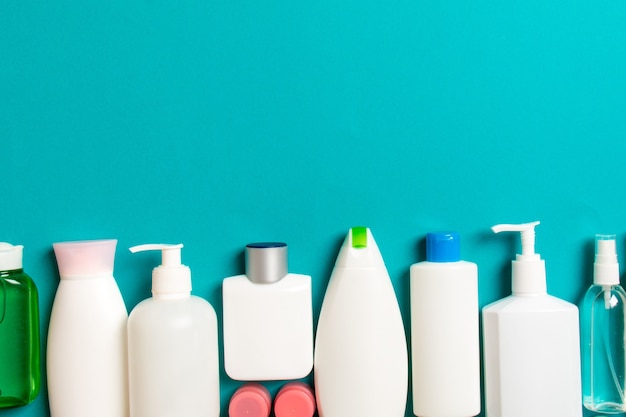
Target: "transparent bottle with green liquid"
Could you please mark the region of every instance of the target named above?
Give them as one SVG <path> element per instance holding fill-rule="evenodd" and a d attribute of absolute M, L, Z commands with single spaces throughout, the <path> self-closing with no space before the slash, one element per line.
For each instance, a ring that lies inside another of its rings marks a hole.
<path fill-rule="evenodd" d="M 23 246 L 0 242 L 0 409 L 25 405 L 33 401 L 38 394 L 40 387 L 40 350 L 38 294 L 34 281 L 23 271 L 22 262 Z"/>

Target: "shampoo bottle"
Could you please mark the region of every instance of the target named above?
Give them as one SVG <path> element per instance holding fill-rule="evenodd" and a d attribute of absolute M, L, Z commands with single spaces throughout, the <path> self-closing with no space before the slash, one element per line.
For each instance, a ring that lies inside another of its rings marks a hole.
<path fill-rule="evenodd" d="M 288 273 L 287 256 L 287 245 L 283 243 L 270 242 L 248 244 L 246 248 L 246 274 L 223 279 L 224 364 L 226 373 L 233 379 L 248 381 L 298 379 L 306 376 L 310 373 L 313 363 L 313 330 L 311 284 L 311 276 Z"/>
<path fill-rule="evenodd" d="M 483 321 L 486 417 L 582 417 L 578 309 L 575 305 L 547 294 L 545 263 L 534 250 L 535 233 L 534 228 L 539 222 L 518 225 L 500 225 L 492 227 L 494 232 L 512 231 L 521 232 L 522 251 L 512 263 L 512 295 L 486 306 L 482 311 Z"/>
<path fill-rule="evenodd" d="M 14 246 L 3 241 L 0 245 L 0 408 L 5 408 L 25 405 L 34 400 L 40 390 L 40 353 L 38 293 L 34 281 L 23 271 L 22 262 L 23 245 Z"/>
<path fill-rule="evenodd" d="M 468 417 L 477 415 L 480 411 L 481 402 L 480 391 L 480 376 L 478 282 L 477 264 L 461 260 L 459 234 L 454 232 L 427 233 L 426 244 L 426 261 L 411 265 L 410 272 L 411 334 L 413 413 L 420 417 Z M 450 400 L 450 392 L 455 392 L 454 401 Z"/>
<path fill-rule="evenodd" d="M 51 417 L 128 417 L 127 340 L 126 336 L 127 312 L 123 299 L 113 276 L 113 271 L 116 240 L 89 241 L 54 243 L 54 248 L 61 279 L 54 300 L 49 325 L 47 351 L 47 368 L 49 403 Z"/>
<path fill-rule="evenodd" d="M 162 264 L 152 270 L 152 297 L 139 303 L 131 312 L 128 323 L 130 405 L 130 417 L 170 417 L 174 416 L 197 417 L 218 417 L 220 412 L 219 369 L 217 319 L 214 309 L 207 301 L 191 294 L 191 278 L 190 269 L 181 263 L 181 245 L 157 245 L 138 245 L 129 250 L 133 252 L 152 250 L 162 250 Z"/>
<path fill-rule="evenodd" d="M 625 307 L 626 294 L 619 283 L 619 269 L 616 251 L 615 235 L 596 235 L 596 248 L 593 283 L 586 292 L 581 307 L 581 331 L 583 402 L 584 406 L 591 411 L 605 413 L 622 413 L 626 411 L 624 392 L 626 385 Z"/>
<path fill-rule="evenodd" d="M 364 227 L 354 227 L 349 232 L 340 251 L 325 294 L 318 323 L 315 345 L 314 378 L 317 403 L 320 417 L 344 417 L 348 416 L 371 417 L 401 417 L 405 416 L 408 382 L 408 356 L 403 322 L 393 286 L 379 250 L 369 229 Z"/>
<path fill-rule="evenodd" d="M 228 413 L 228 417 L 269 417 L 271 409 L 271 397 L 269 391 L 261 384 L 253 382 L 248 382 L 236 390 L 229 403 Z"/>

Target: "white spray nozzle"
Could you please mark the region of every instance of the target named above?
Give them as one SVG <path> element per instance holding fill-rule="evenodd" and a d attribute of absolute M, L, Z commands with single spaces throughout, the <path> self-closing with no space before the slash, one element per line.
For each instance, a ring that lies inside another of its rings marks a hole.
<path fill-rule="evenodd" d="M 145 244 L 131 247 L 129 250 L 133 253 L 144 251 L 159 250 L 162 252 L 162 264 L 153 269 L 152 280 L 152 292 L 154 296 L 159 296 L 167 294 L 189 294 L 191 291 L 191 276 L 189 268 L 181 263 L 181 250 L 184 244 Z"/>
<path fill-rule="evenodd" d="M 183 248 L 183 244 L 144 244 L 131 247 L 129 250 L 133 253 L 145 251 L 158 250 L 162 250 L 162 266 L 176 266 L 181 265 L 181 249 Z"/>
<path fill-rule="evenodd" d="M 619 266 L 617 256 L 615 235 L 602 235 L 598 234 L 596 237 L 596 250 L 594 266 L 594 284 L 606 286 L 619 285 Z"/>
<path fill-rule="evenodd" d="M 507 232 L 520 232 L 521 234 L 522 251 L 521 256 L 524 257 L 530 256 L 531 257 L 535 257 L 535 232 L 534 227 L 541 223 L 538 221 L 533 222 L 520 224 L 502 224 L 491 227 L 494 233 Z"/>

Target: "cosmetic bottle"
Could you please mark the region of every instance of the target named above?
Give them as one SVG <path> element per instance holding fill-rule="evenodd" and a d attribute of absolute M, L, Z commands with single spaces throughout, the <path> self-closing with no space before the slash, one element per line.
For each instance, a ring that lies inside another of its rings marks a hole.
<path fill-rule="evenodd" d="M 51 417 L 128 417 L 127 339 L 126 335 L 127 311 L 122 297 L 113 275 L 116 239 L 57 243 L 53 244 L 61 279 L 54 300 L 49 325 L 47 351 L 47 374 L 49 403 Z"/>
<path fill-rule="evenodd" d="M 547 294 L 545 263 L 534 250 L 535 236 L 534 228 L 539 222 L 518 225 L 499 225 L 492 228 L 495 233 L 507 231 L 521 232 L 522 251 L 512 263 L 512 295 L 488 305 L 482 310 L 483 320 L 486 417 L 582 417 L 578 309 L 575 305 Z"/>
<path fill-rule="evenodd" d="M 181 263 L 181 245 L 147 244 L 130 248 L 131 252 L 162 250 L 162 264 L 152 270 L 152 297 L 140 302 L 131 312 L 128 322 L 130 417 L 170 417 L 174 416 L 197 417 L 218 417 L 220 412 L 219 372 L 217 318 L 213 307 L 205 300 L 191 294 L 192 287 L 190 269 Z"/>
<path fill-rule="evenodd" d="M 626 405 L 624 399 L 624 391 L 626 387 L 625 307 L 626 295 L 619 282 L 619 267 L 617 257 L 615 235 L 596 235 L 596 247 L 593 282 L 585 294 L 581 307 L 581 337 L 582 361 L 583 405 L 588 409 L 595 412 L 611 414 L 626 412 Z"/>
<path fill-rule="evenodd" d="M 276 395 L 274 403 L 274 413 L 275 417 L 313 417 L 316 407 L 315 397 L 313 391 L 309 385 L 305 383 L 297 381 L 293 381 L 286 384 L 282 387 Z"/>
<path fill-rule="evenodd" d="M 477 264 L 461 260 L 459 234 L 455 232 L 427 233 L 426 242 L 426 261 L 411 265 L 410 274 L 411 336 L 413 412 L 418 417 L 469 417 L 479 414 L 481 405 L 480 380 L 478 281 Z M 454 401 L 450 401 L 450 392 L 455 392 Z"/>
<path fill-rule="evenodd" d="M 249 244 L 246 248 L 246 274 L 223 279 L 223 306 L 224 362 L 225 370 L 229 377 L 236 380 L 250 381 L 299 379 L 306 376 L 310 373 L 313 363 L 313 329 L 311 287 L 311 277 L 307 275 L 288 273 L 287 256 L 287 245 L 283 243 L 270 242 Z"/>
<path fill-rule="evenodd" d="M 22 258 L 23 246 L 0 242 L 0 408 L 16 407 L 28 404 L 34 400 L 38 394 L 40 387 L 40 349 L 38 293 L 34 281 L 23 271 Z"/>
<path fill-rule="evenodd" d="M 269 391 L 262 385 L 258 383 L 250 382 L 238 388 L 231 398 L 229 405 L 228 413 L 229 417 L 268 417 L 271 410 L 271 397 Z"/>
<path fill-rule="evenodd" d="M 403 417 L 405 413 L 408 385 L 408 357 L 404 326 L 393 286 L 379 250 L 369 229 L 364 227 L 355 227 L 350 230 L 338 255 L 323 301 L 318 324 L 315 344 L 314 377 L 317 406 L 320 417 L 343 417 L 348 416 L 371 417 Z"/>

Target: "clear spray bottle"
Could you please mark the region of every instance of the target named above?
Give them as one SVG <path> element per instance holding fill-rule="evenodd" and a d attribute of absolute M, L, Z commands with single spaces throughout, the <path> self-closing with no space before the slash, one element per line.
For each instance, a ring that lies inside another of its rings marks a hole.
<path fill-rule="evenodd" d="M 596 235 L 596 247 L 594 267 L 594 280 L 584 296 L 581 309 L 582 374 L 583 390 L 583 404 L 587 409 L 597 412 L 610 414 L 626 412 L 624 393 L 626 378 L 625 313 L 626 293 L 619 283 L 619 266 L 617 261 L 615 235 Z"/>

